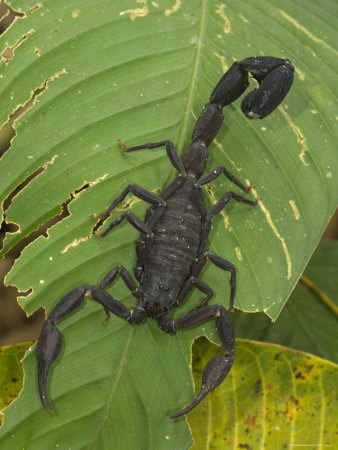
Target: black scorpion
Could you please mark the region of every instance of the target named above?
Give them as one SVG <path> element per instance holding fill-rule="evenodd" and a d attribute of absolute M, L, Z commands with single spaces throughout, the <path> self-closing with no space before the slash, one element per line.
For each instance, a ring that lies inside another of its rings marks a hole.
<path fill-rule="evenodd" d="M 130 192 L 151 204 L 143 221 L 130 212 L 126 212 L 112 222 L 100 236 L 104 236 L 113 228 L 125 219 L 141 232 L 137 244 L 137 261 L 134 273 L 141 286 L 139 289 L 123 265 L 114 268 L 108 273 L 97 287 L 85 284 L 76 287 L 65 295 L 52 310 L 43 324 L 37 344 L 38 380 L 40 399 L 46 411 L 53 408 L 47 394 L 47 377 L 50 366 L 58 356 L 62 343 L 62 334 L 53 325 L 81 305 L 86 295 L 104 306 L 109 319 L 109 311 L 132 324 L 140 324 L 147 316 L 156 320 L 161 330 L 170 334 L 177 330 L 189 327 L 211 318 L 215 318 L 216 327 L 225 355 L 213 357 L 204 368 L 200 392 L 189 406 L 170 417 L 176 418 L 185 414 L 193 408 L 225 379 L 233 364 L 235 338 L 230 316 L 224 306 L 217 304 L 207 305 L 214 291 L 198 277 L 207 260 L 224 270 L 230 272 L 230 308 L 233 307 L 236 285 L 236 269 L 232 264 L 221 257 L 205 250 L 212 220 L 227 204 L 232 199 L 253 206 L 258 202 L 249 200 L 231 191 L 226 192 L 211 209 L 207 211 L 201 187 L 222 174 L 246 193 L 250 191 L 251 186 L 246 187 L 222 165 L 203 175 L 208 157 L 208 148 L 220 129 L 223 119 L 222 108 L 237 99 L 249 85 L 248 73 L 259 82 L 259 87 L 248 94 L 241 103 L 242 112 L 249 118 L 263 118 L 272 112 L 282 101 L 292 85 L 294 68 L 289 60 L 272 57 L 250 57 L 239 62 L 235 62 L 223 76 L 211 94 L 210 101 L 204 107 L 197 121 L 190 144 L 182 161 L 171 141 L 167 140 L 127 148 L 121 140 L 122 148 L 127 152 L 164 146 L 171 163 L 179 172 L 178 177 L 158 195 L 133 184 L 128 185 L 103 214 L 93 216 L 103 221 L 111 212 Z M 136 307 L 130 310 L 104 290 L 119 274 L 137 301 Z M 170 316 L 171 308 L 180 306 L 194 285 L 205 295 L 199 306 L 182 317 L 174 320 Z"/>

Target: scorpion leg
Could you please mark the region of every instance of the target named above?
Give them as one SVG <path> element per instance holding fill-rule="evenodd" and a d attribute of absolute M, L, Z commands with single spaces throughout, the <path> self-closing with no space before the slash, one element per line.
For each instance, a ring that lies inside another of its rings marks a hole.
<path fill-rule="evenodd" d="M 52 310 L 42 326 L 38 340 L 37 345 L 38 375 L 38 386 L 40 398 L 43 406 L 46 411 L 54 409 L 47 394 L 47 378 L 50 366 L 57 358 L 60 352 L 62 345 L 62 337 L 61 333 L 54 325 L 81 305 L 85 296 L 89 296 L 94 300 L 98 302 L 106 309 L 123 319 L 125 319 L 130 323 L 139 323 L 145 318 L 145 311 L 138 309 L 134 310 L 130 310 L 112 296 L 101 289 L 84 284 L 77 287 L 65 294 Z"/>
<path fill-rule="evenodd" d="M 252 186 L 245 186 L 230 172 L 223 166 L 219 166 L 214 169 L 203 176 L 197 182 L 198 186 L 201 186 L 209 183 L 215 179 L 220 175 L 223 173 L 229 180 L 235 184 L 243 191 L 247 193 L 251 190 Z"/>
<path fill-rule="evenodd" d="M 119 141 L 124 151 L 129 152 L 144 149 L 154 149 L 163 146 L 165 146 L 167 154 L 172 164 L 182 175 L 186 175 L 186 171 L 183 163 L 175 147 L 173 142 L 169 140 L 165 140 L 154 143 L 148 143 L 132 147 L 126 147 L 124 141 Z"/>
<path fill-rule="evenodd" d="M 95 234 L 101 237 L 105 237 L 114 227 L 118 225 L 125 219 L 139 231 L 143 233 L 145 233 L 146 237 L 153 237 L 153 233 L 150 227 L 135 215 L 130 212 L 126 212 L 113 221 L 111 223 L 104 231 L 100 233 L 96 232 Z"/>
<path fill-rule="evenodd" d="M 230 200 L 232 198 L 238 202 L 242 202 L 251 206 L 256 206 L 259 199 L 253 201 L 245 198 L 231 191 L 227 191 L 224 195 L 210 210 L 205 217 L 205 223 L 201 238 L 201 242 L 199 252 L 200 255 L 205 250 L 207 241 L 211 228 L 211 219 L 216 215 L 223 209 L 224 209 L 227 204 Z"/>
<path fill-rule="evenodd" d="M 104 289 L 110 285 L 116 278 L 118 274 L 120 274 L 127 287 L 130 291 L 132 295 L 138 299 L 142 296 L 142 292 L 138 289 L 133 280 L 131 276 L 125 268 L 125 267 L 121 265 L 115 268 L 108 273 L 100 283 L 99 288 Z M 106 313 L 106 318 L 104 322 L 105 324 L 109 321 L 110 314 L 109 310 L 105 307 Z"/>
<path fill-rule="evenodd" d="M 164 208 L 160 208 L 166 206 L 164 198 L 144 189 L 141 187 L 134 184 L 130 184 L 123 191 L 101 215 L 93 214 L 92 216 L 96 218 L 102 219 L 106 218 L 115 207 L 131 192 L 138 197 L 152 204 L 154 208 L 157 212 L 153 219 L 154 224 L 160 217 L 164 210 Z M 150 237 L 153 235 L 149 224 L 142 221 L 133 214 L 129 212 L 126 212 L 113 221 L 102 233 L 95 233 L 102 237 L 106 236 L 112 229 L 126 219 L 139 231 L 147 236 L 141 235 L 140 239 L 141 245 L 145 237 Z M 173 164 L 181 173 L 185 175 L 185 168 L 172 142 L 170 141 L 163 141 L 156 143 L 150 143 L 130 148 L 126 148 L 122 140 L 121 142 L 125 151 L 132 151 L 147 148 L 154 148 L 165 145 L 170 159 Z M 168 197 L 180 187 L 184 180 L 182 177 L 179 177 L 162 193 Z M 153 215 L 152 209 L 148 209 L 147 213 L 146 222 Z M 142 251 L 141 246 L 139 251 Z"/>
<path fill-rule="evenodd" d="M 160 197 L 136 185 L 129 185 L 102 215 L 93 214 L 93 217 L 100 218 L 102 219 L 107 217 L 110 212 L 115 208 L 117 204 L 121 202 L 124 197 L 131 191 L 140 198 L 149 202 L 154 206 L 156 213 L 154 219 L 158 220 L 162 214 L 166 206 L 166 204 L 162 196 Z M 150 221 L 148 220 L 151 215 L 151 211 L 146 218 L 146 223 L 130 212 L 125 212 L 111 223 L 102 233 L 95 232 L 99 237 L 105 237 L 113 228 L 121 223 L 125 219 L 139 231 L 142 233 L 142 240 L 146 237 L 153 237 Z M 177 183 L 176 190 L 181 184 L 182 183 Z"/>
<path fill-rule="evenodd" d="M 99 288 L 104 289 L 110 285 L 116 278 L 118 274 L 120 274 L 127 287 L 136 298 L 139 298 L 141 294 L 140 290 L 137 288 L 131 276 L 125 268 L 125 267 L 121 265 L 117 267 L 116 267 L 109 272 L 103 279 L 100 283 Z"/>
<path fill-rule="evenodd" d="M 235 351 L 234 349 L 235 339 L 232 323 L 229 314 L 223 306 L 217 305 L 209 305 L 196 308 L 184 316 L 175 320 L 167 317 L 162 318 L 158 320 L 158 324 L 161 329 L 169 334 L 174 332 L 177 329 L 183 329 L 197 324 L 207 319 L 215 317 L 216 327 L 224 352 L 224 356 L 215 356 L 207 363 L 203 371 L 202 378 L 202 383 L 200 391 L 191 404 L 182 410 L 170 416 L 173 419 L 180 417 L 190 411 L 210 392 L 223 382 L 230 370 L 233 364 Z"/>
<path fill-rule="evenodd" d="M 128 193 L 132 192 L 136 196 L 141 199 L 153 204 L 159 204 L 163 203 L 163 199 L 159 196 L 151 192 L 146 190 L 139 186 L 134 184 L 129 184 L 123 191 L 102 214 L 92 214 L 93 217 L 102 219 L 106 218 L 113 209 L 120 203 L 124 200 Z"/>
<path fill-rule="evenodd" d="M 190 276 L 186 281 L 183 286 L 181 291 L 178 296 L 176 306 L 179 307 L 182 303 L 191 289 L 194 284 L 199 290 L 205 294 L 206 294 L 206 297 L 201 300 L 200 306 L 202 306 L 206 305 L 212 296 L 213 296 L 214 292 L 208 285 L 199 279 L 193 276 Z"/>
<path fill-rule="evenodd" d="M 230 262 L 215 254 L 207 252 L 203 252 L 195 263 L 192 270 L 192 275 L 197 277 L 201 271 L 207 260 L 209 260 L 214 264 L 219 267 L 231 273 L 230 282 L 231 291 L 230 294 L 230 309 L 233 310 L 233 306 L 234 302 L 236 287 L 236 269 L 234 265 Z"/>

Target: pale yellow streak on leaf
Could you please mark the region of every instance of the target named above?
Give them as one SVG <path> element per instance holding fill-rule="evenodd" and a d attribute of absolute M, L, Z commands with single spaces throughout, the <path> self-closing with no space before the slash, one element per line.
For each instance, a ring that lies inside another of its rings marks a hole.
<path fill-rule="evenodd" d="M 290 279 L 292 274 L 292 264 L 290 256 L 285 240 L 280 234 L 277 229 L 272 219 L 271 214 L 264 204 L 262 200 L 260 199 L 259 199 L 258 204 L 265 216 L 267 221 L 273 232 L 277 238 L 280 242 L 282 246 L 286 261 L 287 265 L 287 279 Z M 257 191 L 252 186 L 251 191 L 256 198 L 259 198 Z M 251 184 L 249 180 L 246 180 L 247 185 L 250 186 Z"/>
<path fill-rule="evenodd" d="M 300 214 L 298 209 L 296 205 L 294 200 L 289 200 L 289 203 L 293 212 L 295 219 L 298 220 L 300 219 Z"/>
<path fill-rule="evenodd" d="M 324 432 L 325 416 L 326 404 L 323 386 L 322 377 L 322 373 L 323 372 L 319 371 L 319 380 L 318 382 L 320 386 L 320 390 L 321 404 L 322 406 L 321 411 L 320 430 L 320 437 L 318 445 L 320 449 L 322 446 L 323 448 Z"/>
<path fill-rule="evenodd" d="M 136 197 L 129 199 L 123 203 L 122 202 L 121 206 L 115 208 L 115 211 L 122 211 L 120 212 L 127 210 L 125 209 L 130 209 L 136 204 L 141 201 L 142 201 L 140 198 Z"/>
<path fill-rule="evenodd" d="M 234 435 L 233 448 L 235 449 L 239 448 L 237 446 L 238 434 L 238 430 L 240 422 L 240 418 L 238 412 L 238 404 L 236 386 L 236 374 L 235 369 L 236 371 L 236 366 L 232 368 L 232 380 L 233 390 L 234 402 L 233 406 L 234 408 L 235 422 Z"/>
<path fill-rule="evenodd" d="M 216 7 L 216 13 L 222 18 L 224 22 L 224 26 L 223 30 L 225 34 L 229 34 L 231 31 L 231 24 L 224 12 L 226 5 L 222 3 Z"/>
<path fill-rule="evenodd" d="M 57 154 L 53 156 L 52 159 L 43 164 L 43 169 L 47 169 L 49 165 L 53 165 L 55 161 L 55 160 L 59 155 L 58 156 Z"/>
<path fill-rule="evenodd" d="M 228 161 L 229 161 L 233 168 L 234 167 L 239 173 L 242 169 L 236 166 L 235 162 L 231 160 L 231 159 L 225 151 L 220 143 L 215 139 L 213 141 L 219 149 L 223 154 Z"/>
<path fill-rule="evenodd" d="M 304 81 L 305 77 L 305 73 L 300 70 L 301 69 L 295 68 L 296 73 L 297 73 L 300 80 L 303 81 Z"/>
<path fill-rule="evenodd" d="M 284 108 L 280 105 L 278 108 L 287 122 L 290 127 L 297 137 L 297 142 L 301 149 L 301 154 L 300 152 L 299 157 L 302 163 L 306 166 L 308 166 L 308 163 L 306 163 L 304 158 L 305 154 L 308 150 L 308 149 L 305 138 L 301 131 L 299 127 L 296 126 L 293 122 L 291 118 L 287 113 Z"/>
<path fill-rule="evenodd" d="M 208 193 L 210 197 L 213 204 L 215 205 L 217 202 L 217 200 L 215 196 L 213 191 L 213 187 L 209 184 L 207 184 L 206 187 Z M 221 210 L 220 214 L 222 215 L 224 222 L 225 228 L 228 229 L 230 224 L 229 219 L 227 215 L 224 210 Z"/>
<path fill-rule="evenodd" d="M 240 14 L 238 14 L 240 18 L 243 22 L 248 23 L 249 22 L 243 15 L 239 13 Z"/>
<path fill-rule="evenodd" d="M 220 59 L 222 67 L 223 72 L 225 73 L 228 69 L 228 65 L 227 65 L 225 60 L 225 56 L 219 55 L 218 53 L 214 52 L 213 54 L 218 58 Z"/>
<path fill-rule="evenodd" d="M 95 185 L 99 183 L 101 181 L 105 179 L 108 175 L 108 173 L 104 174 L 103 176 L 99 177 L 95 180 L 90 182 L 88 182 L 88 184 L 90 187 Z M 84 183 L 85 184 L 87 184 L 86 180 Z"/>
<path fill-rule="evenodd" d="M 311 53 L 313 57 L 317 57 L 316 53 L 312 50 L 314 49 L 312 49 L 308 46 L 306 46 L 306 47 Z"/>
<path fill-rule="evenodd" d="M 135 197 L 132 198 L 127 200 L 123 203 L 122 203 L 120 207 L 116 207 L 115 210 L 116 211 L 124 211 L 127 209 L 131 209 L 134 205 L 143 200 L 135 196 Z M 151 191 L 152 193 L 156 193 L 163 189 L 163 186 L 159 186 L 161 187 L 156 188 Z"/>
<path fill-rule="evenodd" d="M 165 16 L 169 16 L 173 13 L 177 12 L 178 10 L 181 6 L 181 0 L 176 0 L 176 1 L 172 8 L 164 10 L 166 11 L 164 12 Z"/>
<path fill-rule="evenodd" d="M 58 78 L 63 74 L 67 74 L 67 70 L 65 68 L 57 72 L 46 80 L 47 82 L 54 81 L 54 79 Z"/>
<path fill-rule="evenodd" d="M 67 244 L 65 248 L 61 251 L 62 254 L 66 253 L 70 248 L 74 248 L 78 246 L 79 244 L 88 240 L 88 236 L 80 238 L 78 238 L 74 239 L 71 243 Z"/>
<path fill-rule="evenodd" d="M 127 14 L 131 15 L 129 16 L 131 20 L 135 20 L 138 17 L 143 17 L 147 16 L 149 12 L 149 8 L 147 4 L 147 0 L 137 0 L 137 3 L 143 5 L 143 8 L 139 8 L 131 9 L 120 12 L 120 16 Z"/>
<path fill-rule="evenodd" d="M 235 249 L 236 255 L 239 261 L 243 261 L 243 257 L 242 252 L 240 247 L 236 246 Z"/>
<path fill-rule="evenodd" d="M 74 9 L 71 14 L 72 18 L 78 18 L 81 12 L 82 11 L 78 9 Z"/>
<path fill-rule="evenodd" d="M 38 3 L 33 7 L 29 9 L 30 13 L 34 13 L 34 12 L 42 7 L 43 7 L 42 3 Z"/>
<path fill-rule="evenodd" d="M 335 54 L 338 54 L 338 52 L 323 40 L 317 37 L 295 19 L 287 14 L 284 10 L 280 9 L 279 10 L 280 14 L 287 20 L 291 23 L 298 29 L 300 30 L 312 40 L 317 43 L 321 44 L 326 48 L 331 51 Z"/>

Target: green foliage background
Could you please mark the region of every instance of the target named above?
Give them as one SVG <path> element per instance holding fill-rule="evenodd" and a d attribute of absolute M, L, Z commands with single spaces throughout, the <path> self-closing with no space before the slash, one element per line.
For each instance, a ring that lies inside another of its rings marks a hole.
<path fill-rule="evenodd" d="M 135 259 L 134 248 L 137 232 L 125 224 L 101 241 L 91 234 L 96 222 L 89 215 L 103 211 L 130 181 L 153 191 L 165 187 L 176 176 L 163 150 L 124 155 L 117 142 L 121 137 L 130 145 L 170 138 L 182 155 L 189 142 L 194 123 L 216 82 L 233 61 L 260 54 L 291 58 L 296 68 L 295 85 L 279 109 L 263 121 L 248 122 L 240 112 L 239 102 L 226 108 L 224 126 L 210 149 L 209 169 L 225 163 L 239 179 L 253 183 L 262 203 L 254 209 L 234 203 L 215 220 L 208 249 L 234 262 L 239 272 L 236 307 L 243 311 L 262 311 L 276 319 L 314 250 L 337 202 L 335 108 L 336 67 L 335 32 L 336 5 L 332 2 L 300 1 L 252 1 L 248 2 L 182 1 L 164 0 L 160 2 L 110 1 L 11 2 L 12 8 L 24 12 L 0 38 L 0 53 L 12 46 L 13 58 L 1 60 L 0 124 L 5 124 L 19 107 L 28 103 L 29 109 L 14 123 L 16 134 L 0 162 L 0 188 L 5 222 L 18 225 L 17 232 L 6 234 L 3 254 L 43 223 L 66 210 L 66 217 L 25 248 L 6 281 L 31 294 L 19 301 L 29 314 L 42 305 L 49 311 L 66 291 L 83 282 L 97 285 L 110 268 L 123 263 L 131 271 Z M 48 441 L 72 448 L 100 448 L 113 442 L 116 448 L 188 448 L 192 440 L 184 419 L 174 423 L 167 416 L 191 400 L 193 392 L 190 370 L 190 348 L 193 338 L 201 334 L 217 340 L 212 322 L 169 338 L 152 322 L 133 328 L 113 317 L 107 327 L 100 326 L 104 316 L 100 307 L 88 300 L 83 308 L 58 326 L 66 341 L 61 356 L 52 371 L 49 391 L 57 412 L 51 419 L 41 410 L 36 387 L 35 354 L 31 353 L 25 360 L 25 387 L 20 398 L 6 412 L 1 443 L 38 449 Z M 228 304 L 228 280 L 222 271 L 210 265 L 203 270 L 202 279 L 216 289 L 213 301 Z M 232 185 L 220 178 L 205 190 L 208 208 Z M 119 283 L 111 290 L 125 305 L 133 306 L 129 293 Z M 131 199 L 125 206 L 141 217 L 147 206 Z M 199 294 L 194 291 L 178 315 L 198 304 Z M 24 189 L 17 187 L 29 177 L 33 178 Z"/>

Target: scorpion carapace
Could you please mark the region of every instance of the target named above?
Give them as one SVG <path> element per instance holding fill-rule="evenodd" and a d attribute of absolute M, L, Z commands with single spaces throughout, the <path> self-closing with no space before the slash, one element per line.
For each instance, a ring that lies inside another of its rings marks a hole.
<path fill-rule="evenodd" d="M 245 186 L 222 165 L 203 175 L 208 160 L 208 147 L 216 136 L 223 121 L 222 108 L 237 99 L 248 86 L 248 73 L 259 82 L 259 87 L 245 97 L 241 105 L 243 113 L 249 118 L 262 118 L 269 114 L 280 104 L 292 85 L 294 68 L 288 59 L 261 56 L 248 58 L 234 63 L 221 79 L 211 94 L 210 101 L 204 107 L 196 123 L 191 142 L 182 161 L 172 142 L 167 140 L 127 148 L 121 140 L 122 149 L 128 152 L 165 146 L 170 161 L 179 173 L 176 179 L 158 195 L 133 184 L 128 185 L 102 215 L 93 214 L 102 223 L 129 192 L 151 204 L 143 221 L 131 212 L 125 212 L 112 222 L 100 236 L 104 236 L 125 219 L 141 233 L 136 245 L 137 259 L 134 274 L 139 283 L 139 288 L 123 265 L 116 267 L 107 274 L 97 287 L 86 284 L 79 285 L 65 295 L 52 310 L 43 324 L 37 344 L 38 374 L 38 384 L 41 401 L 46 410 L 53 409 L 47 394 L 46 382 L 50 366 L 59 354 L 62 343 L 61 333 L 54 325 L 79 306 L 86 295 L 101 304 L 109 317 L 110 312 L 132 324 L 141 323 L 147 316 L 156 320 L 161 330 L 170 334 L 180 329 L 190 327 L 213 317 L 225 356 L 216 356 L 208 362 L 203 372 L 201 390 L 191 404 L 170 418 L 176 418 L 187 413 L 223 381 L 232 367 L 235 352 L 234 347 L 235 341 L 233 328 L 228 311 L 220 304 L 207 305 L 214 291 L 198 277 L 207 260 L 230 273 L 230 307 L 233 307 L 236 285 L 236 270 L 232 263 L 215 254 L 208 252 L 206 247 L 213 217 L 223 209 L 231 199 L 253 206 L 257 203 L 231 191 L 226 192 L 208 212 L 206 207 L 201 187 L 223 174 L 243 192 L 248 193 L 251 187 Z M 133 296 L 138 300 L 134 309 L 129 309 L 104 290 L 120 275 Z M 201 304 L 179 319 L 170 318 L 172 307 L 179 307 L 194 285 L 204 294 Z"/>

